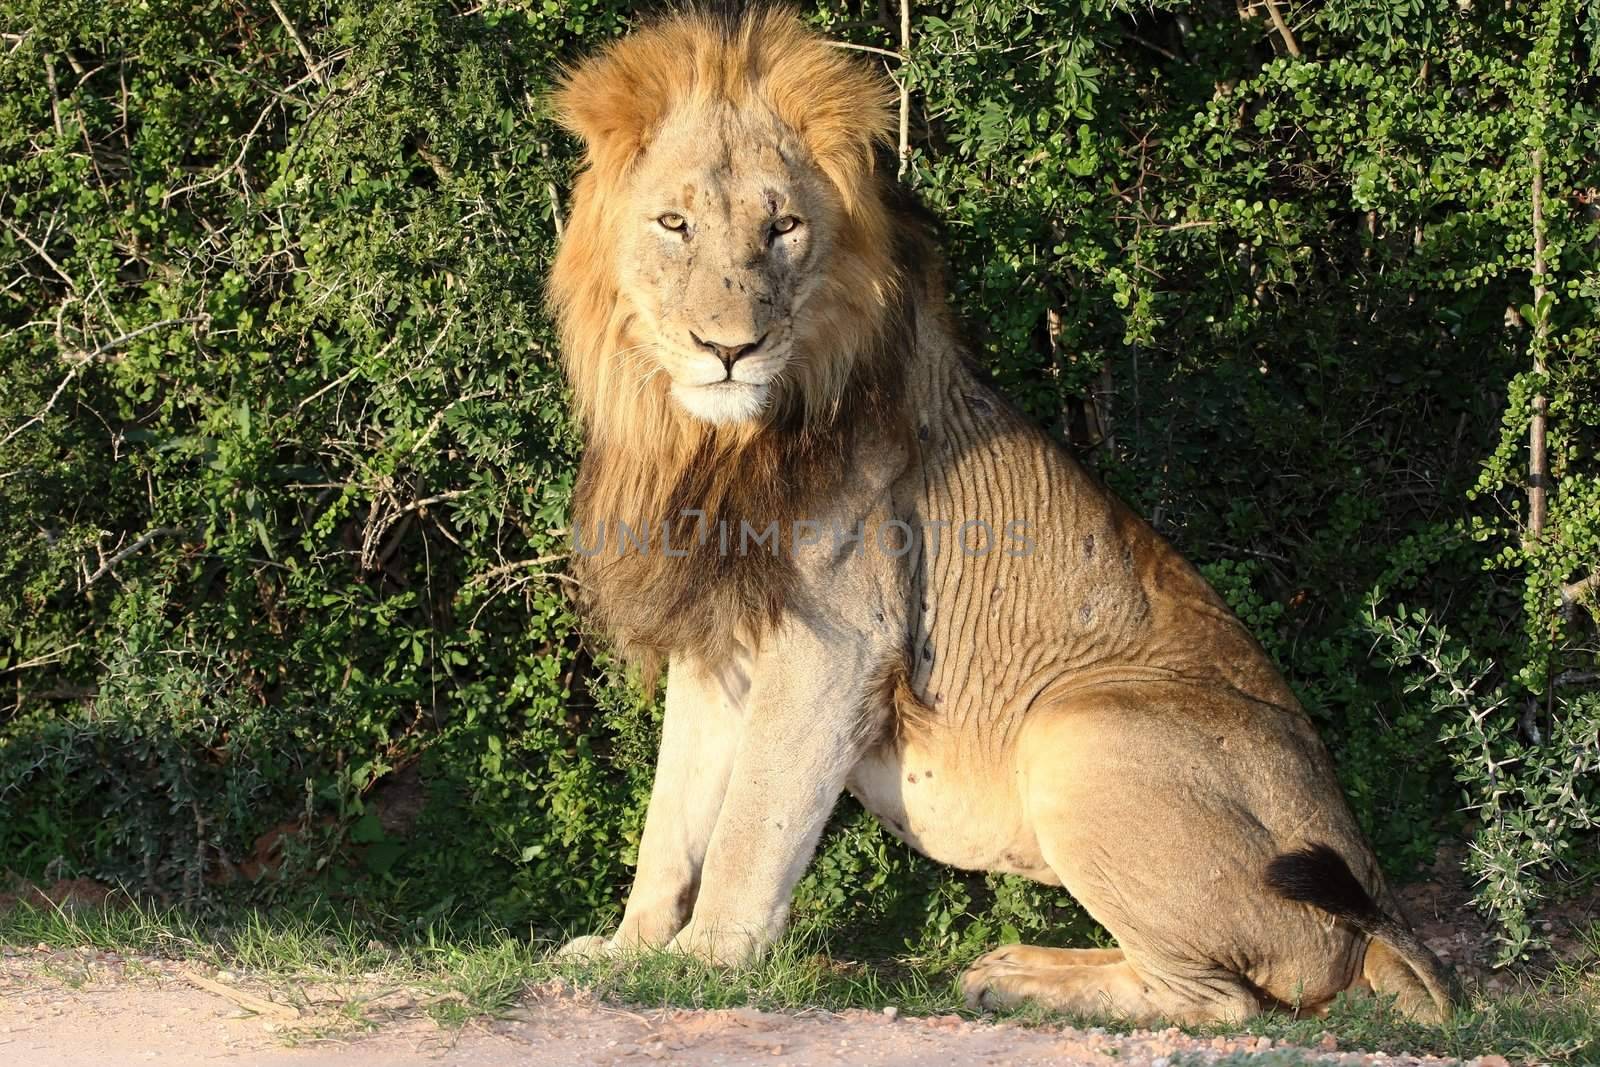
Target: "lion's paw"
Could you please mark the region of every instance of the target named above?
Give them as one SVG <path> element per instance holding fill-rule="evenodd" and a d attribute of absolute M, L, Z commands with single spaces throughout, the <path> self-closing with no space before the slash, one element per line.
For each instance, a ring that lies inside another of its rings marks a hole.
<path fill-rule="evenodd" d="M 739 968 L 751 962 L 759 955 L 762 944 L 760 939 L 739 927 L 701 924 L 691 920 L 666 947 L 667 951 L 691 957 L 711 966 L 727 968 Z"/>
<path fill-rule="evenodd" d="M 961 976 L 960 984 L 964 1002 L 969 1010 L 978 1011 L 1012 1007 L 1027 995 L 1019 986 L 1025 985 L 1029 977 L 1027 970 L 1014 959 L 1012 951 L 1016 946 L 1004 946 L 987 953 L 974 962 Z"/>
<path fill-rule="evenodd" d="M 619 947 L 610 939 L 596 935 L 586 935 L 571 939 L 556 952 L 557 958 L 584 961 L 593 961 L 612 958 L 619 954 Z"/>

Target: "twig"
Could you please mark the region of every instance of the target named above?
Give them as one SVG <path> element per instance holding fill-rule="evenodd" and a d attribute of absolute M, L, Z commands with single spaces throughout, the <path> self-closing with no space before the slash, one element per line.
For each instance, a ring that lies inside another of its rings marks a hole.
<path fill-rule="evenodd" d="M 1142 46 L 1173 62 L 1182 63 L 1186 61 L 1174 52 L 1139 35 L 1130 33 L 1123 33 L 1125 39 Z"/>
<path fill-rule="evenodd" d="M 307 66 L 310 73 L 314 75 L 319 85 L 326 87 L 328 83 L 318 64 L 294 25 L 281 6 L 278 0 L 269 0 L 270 5 L 296 46 Z"/>
<path fill-rule="evenodd" d="M 514 572 L 561 561 L 567 558 L 565 554 L 552 554 L 525 560 L 511 562 L 497 566 L 470 579 L 468 585 L 485 585 L 498 578 Z"/>
<path fill-rule="evenodd" d="M 547 184 L 547 191 L 550 199 L 554 226 L 558 240 L 563 236 L 564 226 L 559 196 L 556 184 L 550 180 Z"/>
<path fill-rule="evenodd" d="M 49 254 L 43 247 L 18 228 L 7 219 L 0 218 L 0 222 L 4 224 L 13 234 L 35 251 L 68 285 L 75 292 L 79 290 L 78 284 Z"/>
<path fill-rule="evenodd" d="M 70 652 L 83 646 L 81 641 L 59 648 L 8 667 L 0 667 L 0 674 L 22 671 L 52 664 L 61 661 Z"/>
<path fill-rule="evenodd" d="M 296 1020 L 301 1016 L 299 1009 L 291 1005 L 281 1004 L 261 998 L 228 985 L 203 977 L 191 970 L 186 969 L 182 972 L 184 979 L 199 988 L 227 999 L 256 1014 L 284 1021 Z M 272 6 L 277 7 L 276 0 Z"/>
<path fill-rule="evenodd" d="M 1560 590 L 1563 610 L 1570 614 L 1579 606 L 1586 606 L 1590 597 L 1600 586 L 1600 570 L 1576 582 L 1563 584 Z"/>
<path fill-rule="evenodd" d="M 158 321 L 130 331 L 99 346 L 90 352 L 69 354 L 62 357 L 72 368 L 58 385 L 42 409 L 31 418 L 7 434 L 0 442 L 1 448 L 31 426 L 40 423 L 51 410 L 63 392 L 84 367 L 139 336 L 167 326 L 194 322 L 209 321 L 209 315 L 196 315 Z"/>
<path fill-rule="evenodd" d="M 85 365 L 99 359 L 139 337 L 155 330 L 169 326 L 209 321 L 210 316 L 202 314 L 186 316 L 162 320 L 137 328 L 109 341 L 86 353 L 75 353 L 64 355 L 62 359 L 70 364 Z"/>
<path fill-rule="evenodd" d="M 1264 0 L 1269 16 L 1285 45 L 1286 49 L 1292 57 L 1300 58 L 1302 54 L 1300 47 L 1293 33 L 1283 18 L 1274 0 Z"/>
<path fill-rule="evenodd" d="M 841 41 L 829 41 L 830 46 L 845 49 L 870 53 L 886 57 L 902 63 L 904 59 L 900 53 L 891 50 L 869 45 L 865 45 Z"/>
<path fill-rule="evenodd" d="M 295 411 L 296 415 L 303 410 L 306 406 L 335 388 L 347 382 L 360 371 L 361 367 L 354 367 L 342 375 L 326 384 L 313 393 L 303 399 L 296 405 Z M 379 357 L 384 353 L 380 352 Z"/>
<path fill-rule="evenodd" d="M 49 413 L 60 396 L 81 370 L 81 366 L 74 366 L 58 385 L 41 410 L 33 416 L 10 432 L 0 442 L 0 447 L 10 443 L 13 439 L 32 426 L 41 423 L 45 417 Z"/>
<path fill-rule="evenodd" d="M 910 104 L 909 99 L 909 82 L 903 69 L 897 81 L 899 92 L 899 125 L 898 130 L 899 176 L 903 177 L 908 169 L 910 160 L 909 131 Z M 900 35 L 899 46 L 900 62 L 904 64 L 906 56 L 910 55 L 911 0 L 900 0 Z"/>
<path fill-rule="evenodd" d="M 58 137 L 64 136 L 64 130 L 60 112 L 59 99 L 60 101 L 54 66 L 54 57 L 48 54 L 44 57 L 46 80 L 51 97 L 52 114 L 54 130 Z"/>
<path fill-rule="evenodd" d="M 1545 345 L 1548 335 L 1548 318 L 1541 305 L 1547 291 L 1544 281 L 1546 254 L 1543 195 L 1543 149 L 1537 147 L 1532 154 L 1532 162 L 1533 296 L 1535 318 L 1532 350 L 1535 373 L 1542 378 L 1546 374 Z M 1548 461 L 1547 441 L 1548 399 L 1541 390 L 1533 399 L 1533 412 L 1529 430 L 1529 512 L 1527 540 L 1536 542 L 1542 534 L 1547 520 Z"/>
<path fill-rule="evenodd" d="M 104 560 L 94 574 L 87 578 L 83 585 L 85 589 L 106 575 L 121 562 L 141 550 L 159 537 L 181 535 L 187 532 L 184 528 L 159 527 L 152 529 L 109 558 Z"/>
<path fill-rule="evenodd" d="M 243 163 L 254 140 L 274 108 L 281 106 L 289 100 L 288 94 L 309 81 L 318 80 L 319 72 L 314 70 L 281 90 L 274 90 L 275 96 L 259 113 L 251 128 L 241 141 L 239 151 L 231 162 L 209 177 L 179 188 L 165 191 L 162 198 L 163 209 L 174 198 L 198 191 L 220 181 L 232 173 L 237 172 L 244 178 Z M 248 184 L 242 182 L 248 192 Z"/>
<path fill-rule="evenodd" d="M 444 492 L 425 498 L 413 501 L 400 509 L 400 515 L 424 509 L 432 505 L 460 498 L 468 494 L 471 490 L 459 489 Z"/>

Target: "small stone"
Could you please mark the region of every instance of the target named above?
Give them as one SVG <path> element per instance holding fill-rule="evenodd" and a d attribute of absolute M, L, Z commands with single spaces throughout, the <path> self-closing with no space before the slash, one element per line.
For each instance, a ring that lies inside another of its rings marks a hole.
<path fill-rule="evenodd" d="M 1338 1051 L 1338 1042 L 1336 1036 L 1330 1032 L 1325 1032 L 1319 1039 L 1317 1043 L 1317 1048 L 1322 1051 L 1329 1052 Z"/>
<path fill-rule="evenodd" d="M 1150 1067 L 1169 1067 L 1171 1060 L 1167 1057 L 1163 1056 L 1152 1059 L 1150 1063 Z"/>
<path fill-rule="evenodd" d="M 237 982 L 238 978 L 233 972 L 223 969 L 216 972 L 216 980 L 230 983 Z"/>
<path fill-rule="evenodd" d="M 883 1007 L 882 1012 L 883 1016 L 892 1021 L 896 1019 L 899 1014 L 898 1006 L 890 1005 Z"/>
<path fill-rule="evenodd" d="M 1476 1067 L 1509 1067 L 1509 1063 L 1506 1057 L 1496 1054 L 1492 1054 L 1479 1057 L 1475 1062 Z"/>

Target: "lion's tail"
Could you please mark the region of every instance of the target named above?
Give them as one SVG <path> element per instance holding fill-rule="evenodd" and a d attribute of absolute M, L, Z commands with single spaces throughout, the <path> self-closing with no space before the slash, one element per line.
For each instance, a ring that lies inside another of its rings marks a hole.
<path fill-rule="evenodd" d="M 1268 866 L 1264 880 L 1270 889 L 1288 900 L 1309 904 L 1345 922 L 1371 937 L 1377 946 L 1369 947 L 1363 970 L 1376 992 L 1396 995 L 1399 1007 L 1409 1015 L 1438 1023 L 1449 1016 L 1458 996 L 1453 976 L 1431 950 L 1402 921 L 1382 910 L 1337 851 L 1325 844 L 1315 844 L 1277 856 Z M 1384 950 L 1375 954 L 1373 948 L 1379 946 Z"/>

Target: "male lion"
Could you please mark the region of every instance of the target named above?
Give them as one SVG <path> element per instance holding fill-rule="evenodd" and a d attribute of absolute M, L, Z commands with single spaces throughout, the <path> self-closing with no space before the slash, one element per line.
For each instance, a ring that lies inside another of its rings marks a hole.
<path fill-rule="evenodd" d="M 1408 931 L 1341 794 L 1323 744 L 1262 650 L 1187 561 L 970 372 L 943 294 L 938 254 L 877 157 L 892 127 L 889 90 L 881 78 L 779 9 L 734 16 L 683 13 L 636 32 L 569 72 L 555 102 L 588 151 L 550 282 L 568 373 L 588 441 L 576 493 L 577 571 L 594 621 L 649 673 L 668 663 L 664 734 L 633 888 L 617 933 L 572 942 L 570 952 L 615 952 L 657 946 L 735 965 L 770 945 L 785 924 L 791 893 L 844 789 L 911 845 L 941 862 L 1064 885 L 1118 941 L 1109 951 L 1006 945 L 977 960 L 962 980 L 973 1007 L 1033 1001 L 1063 1011 L 1110 1011 L 1138 1020 L 1240 1020 L 1274 1003 L 1319 1011 L 1341 990 L 1377 989 L 1417 1018 L 1439 1020 L 1450 1008 L 1449 981 L 1438 960 Z"/>

